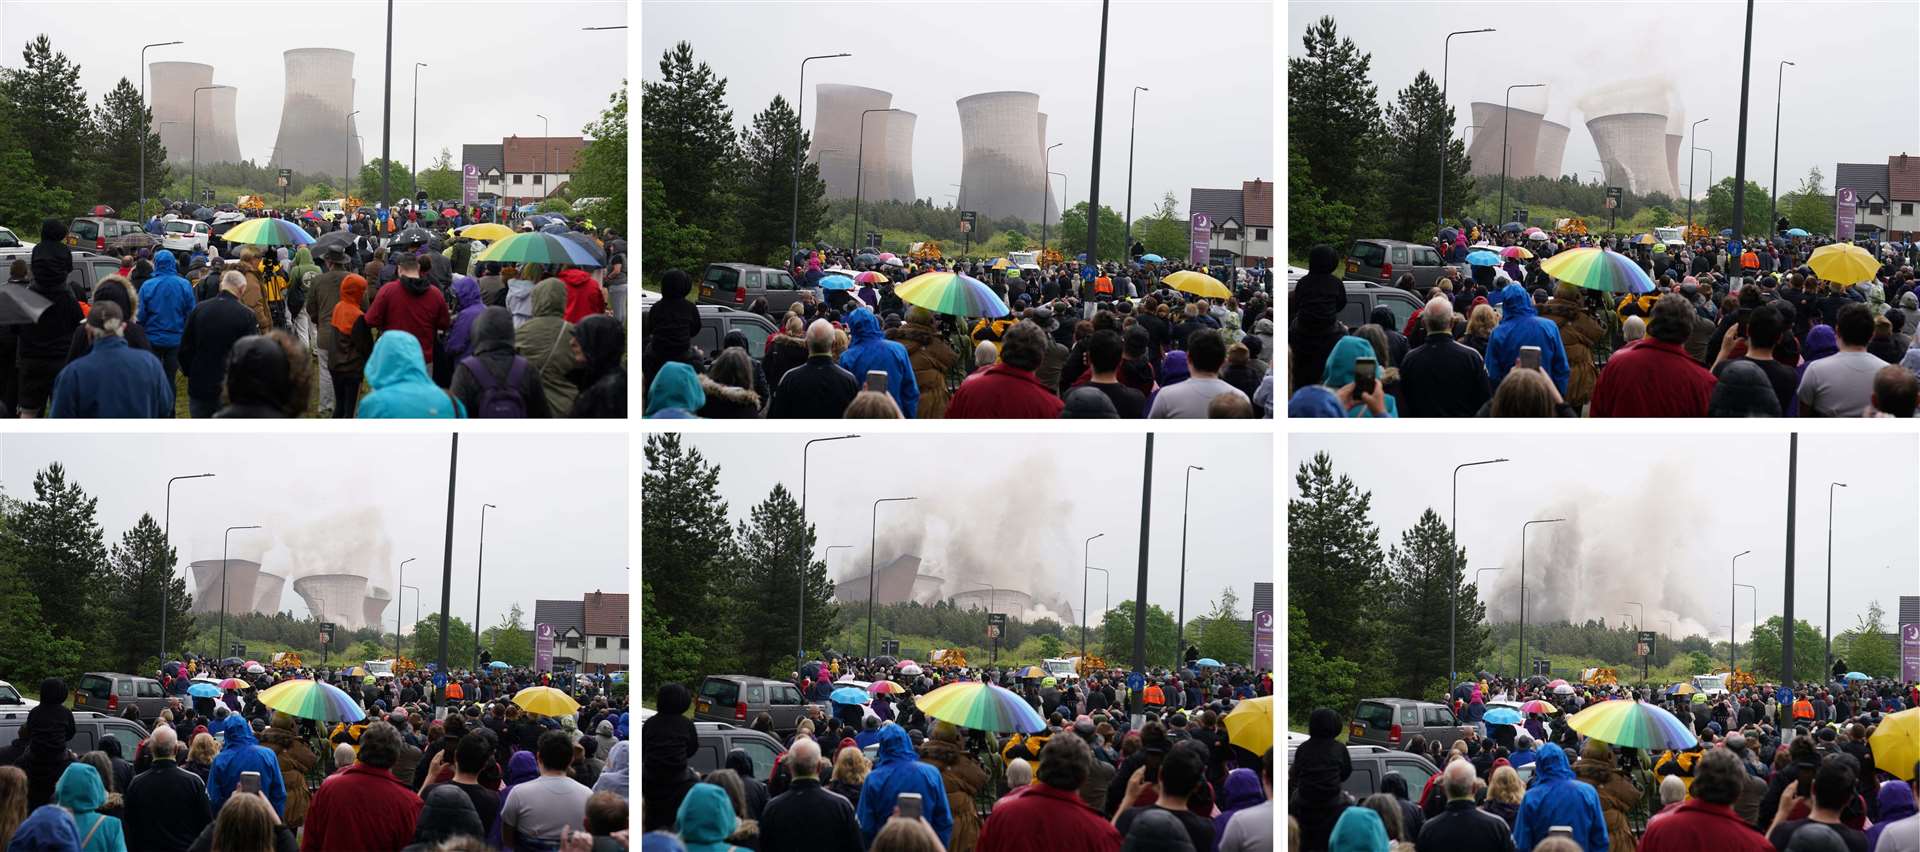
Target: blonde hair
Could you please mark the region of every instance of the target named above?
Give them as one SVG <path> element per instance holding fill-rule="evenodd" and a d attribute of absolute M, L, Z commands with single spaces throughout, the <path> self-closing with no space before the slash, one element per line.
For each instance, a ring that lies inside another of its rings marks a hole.
<path fill-rule="evenodd" d="M 850 346 L 850 339 L 847 332 L 843 329 L 835 328 L 833 342 L 831 351 L 836 359 Z"/>
<path fill-rule="evenodd" d="M 1489 335 L 1498 323 L 1498 317 L 1492 308 L 1486 304 L 1480 304 L 1474 306 L 1469 315 L 1467 326 L 1467 336 L 1471 337 L 1477 335 Z"/>
<path fill-rule="evenodd" d="M 214 822 L 212 844 L 213 852 L 271 852 L 275 846 L 275 813 L 266 799 L 256 794 L 237 794 L 227 798 Z"/>
<path fill-rule="evenodd" d="M 833 765 L 831 781 L 852 784 L 863 784 L 871 768 L 870 764 L 859 748 L 847 748 L 841 750 Z"/>
<path fill-rule="evenodd" d="M 198 733 L 191 741 L 188 757 L 189 762 L 198 761 L 210 764 L 219 752 L 219 746 L 209 733 Z"/>
<path fill-rule="evenodd" d="M 1556 413 L 1552 380 L 1543 371 L 1516 367 L 1508 372 L 1493 396 L 1490 413 L 1494 417 L 1553 417 Z"/>
<path fill-rule="evenodd" d="M 925 820 L 892 819 L 878 832 L 870 849 L 874 852 L 945 852 L 938 836 Z"/>
<path fill-rule="evenodd" d="M 1516 770 L 1509 766 L 1502 766 L 1493 771 L 1488 792 L 1488 800 L 1518 805 L 1524 796 L 1525 790 Z"/>
<path fill-rule="evenodd" d="M 904 419 L 901 410 L 889 393 L 867 390 L 861 390 L 845 409 L 844 415 L 845 419 Z"/>

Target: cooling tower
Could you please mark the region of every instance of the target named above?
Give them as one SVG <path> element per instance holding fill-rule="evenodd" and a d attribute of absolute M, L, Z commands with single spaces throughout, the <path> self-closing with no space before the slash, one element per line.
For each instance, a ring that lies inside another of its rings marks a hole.
<path fill-rule="evenodd" d="M 973 588 L 953 595 L 949 600 L 957 609 L 964 610 L 976 608 L 984 611 L 1009 613 L 1018 618 L 1024 618 L 1023 614 L 1033 606 L 1034 602 L 1031 595 L 1023 591 L 1008 589 L 991 590 L 983 588 Z"/>
<path fill-rule="evenodd" d="M 1468 153 L 1472 163 L 1471 173 L 1476 176 L 1485 175 L 1499 176 L 1502 172 L 1501 149 L 1504 122 L 1510 117 L 1512 126 L 1504 128 L 1507 151 L 1506 175 L 1511 179 L 1537 176 L 1536 160 L 1540 145 L 1542 114 L 1516 108 L 1510 110 L 1494 104 L 1473 101 L 1471 106 L 1474 123 L 1478 126 Z"/>
<path fill-rule="evenodd" d="M 1679 166 L 1680 158 L 1680 153 L 1684 145 L 1684 135 L 1670 133 L 1665 135 L 1666 152 L 1670 185 L 1677 190 L 1682 185 Z"/>
<path fill-rule="evenodd" d="M 252 612 L 256 597 L 256 583 L 260 570 L 259 562 L 230 558 L 227 562 L 231 569 L 225 588 L 226 611 L 230 613 Z M 195 585 L 195 595 L 191 611 L 197 613 L 218 613 L 222 611 L 222 560 L 202 560 L 190 563 Z"/>
<path fill-rule="evenodd" d="M 1541 121 L 1538 146 L 1533 173 L 1542 176 L 1557 178 L 1561 175 L 1565 146 L 1571 129 L 1565 125 L 1550 121 Z"/>
<path fill-rule="evenodd" d="M 911 203 L 915 198 L 912 168 L 913 135 L 917 116 L 913 113 L 904 111 L 869 116 L 869 123 L 873 125 L 875 119 L 885 119 L 882 123 L 885 137 L 883 193 L 868 193 L 871 198 Z"/>
<path fill-rule="evenodd" d="M 364 618 L 363 625 L 369 627 L 383 627 L 387 621 L 384 617 L 384 610 L 393 602 L 390 593 L 383 588 L 373 587 L 370 594 L 365 596 L 362 602 L 362 610 Z"/>
<path fill-rule="evenodd" d="M 340 574 L 317 574 L 295 579 L 293 583 L 294 591 L 308 606 L 313 617 L 320 621 L 335 623 L 343 633 L 361 629 L 367 625 L 363 603 L 368 589 L 368 578 L 362 575 Z"/>
<path fill-rule="evenodd" d="M 956 101 L 961 123 L 963 153 L 962 192 L 968 206 L 985 219 L 1011 217 L 1038 223 L 1047 208 L 1042 206 L 1043 173 L 1040 118 L 1038 112 L 1038 95 L 1030 92 L 1004 91 L 973 95 Z"/>
<path fill-rule="evenodd" d="M 202 63 L 180 62 L 156 62 L 149 65 L 149 92 L 153 124 L 166 150 L 167 162 L 189 163 L 194 158 L 193 143 L 195 132 L 194 89 L 212 85 L 213 67 Z M 199 93 L 197 124 L 200 162 L 236 162 L 240 159 L 235 120 L 235 89 L 210 89 Z"/>
<path fill-rule="evenodd" d="M 816 106 L 810 158 L 818 162 L 828 198 L 854 198 L 856 193 L 856 167 L 860 168 L 870 180 L 886 180 L 887 116 L 877 113 L 867 116 L 864 157 L 861 142 L 861 116 L 864 110 L 890 108 L 891 93 L 875 89 L 843 84 L 819 84 L 816 88 Z M 873 193 L 862 190 L 862 197 L 877 198 Z"/>
<path fill-rule="evenodd" d="M 286 89 L 272 166 L 290 168 L 299 173 L 337 175 L 344 165 L 355 175 L 362 164 L 358 147 L 351 138 L 354 129 L 348 117 L 354 108 L 353 52 L 329 48 L 288 49 L 284 54 Z"/>
<path fill-rule="evenodd" d="M 1053 168 L 1050 163 L 1050 159 L 1046 153 L 1048 145 L 1047 134 L 1048 114 L 1039 112 L 1037 116 L 1038 142 L 1041 152 L 1042 164 L 1049 171 L 1063 170 Z M 1050 176 L 1044 176 L 1047 181 L 1044 197 L 1045 209 L 1045 214 L 1049 221 L 1057 222 L 1060 211 L 1059 204 L 1055 202 L 1050 183 Z"/>
<path fill-rule="evenodd" d="M 252 612 L 267 615 L 271 615 L 280 611 L 280 604 L 286 583 L 283 576 L 259 570 L 255 586 L 256 593 L 252 603 Z"/>
<path fill-rule="evenodd" d="M 1589 119 L 1587 124 L 1605 169 L 1609 185 L 1626 186 L 1631 193 L 1642 196 L 1657 192 L 1673 197 L 1678 195 L 1671 184 L 1666 155 L 1666 116 L 1648 113 L 1621 113 Z"/>

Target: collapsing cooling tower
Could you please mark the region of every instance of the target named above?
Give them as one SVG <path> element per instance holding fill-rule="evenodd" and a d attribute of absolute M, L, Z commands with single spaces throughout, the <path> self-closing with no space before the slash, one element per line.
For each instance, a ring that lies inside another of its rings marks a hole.
<path fill-rule="evenodd" d="M 255 586 L 255 593 L 250 611 L 257 614 L 271 615 L 280 611 L 280 604 L 286 583 L 285 577 L 264 571 L 258 571 Z"/>
<path fill-rule="evenodd" d="M 375 586 L 362 602 L 362 610 L 364 618 L 363 626 L 372 627 L 380 627 L 385 624 L 384 611 L 393 601 L 389 591 Z"/>
<path fill-rule="evenodd" d="M 232 613 L 252 612 L 260 566 L 258 562 L 240 559 L 230 559 L 225 562 L 231 568 L 225 584 L 225 611 Z M 222 560 L 201 560 L 190 563 L 195 586 L 195 595 L 191 611 L 195 613 L 218 613 L 222 611 Z"/>
<path fill-rule="evenodd" d="M 1591 118 L 1587 124 L 1606 172 L 1608 184 L 1626 186 L 1631 193 L 1642 196 L 1658 192 L 1672 197 L 1678 195 L 1671 184 L 1667 159 L 1666 116 L 1649 113 L 1622 113 Z"/>
<path fill-rule="evenodd" d="M 355 123 L 348 118 L 354 108 L 353 52 L 330 48 L 303 48 L 284 51 L 286 90 L 272 166 L 292 169 L 298 173 L 336 175 L 344 168 L 356 175 L 363 162 L 359 143 L 354 140 Z"/>
<path fill-rule="evenodd" d="M 1044 186 L 1040 116 L 1037 109 L 1039 96 L 1032 92 L 1002 91 L 972 95 L 956 101 L 961 124 L 963 152 L 962 193 L 966 205 L 984 219 L 1012 217 L 1037 224 L 1052 205 L 1043 206 L 1042 194 Z"/>
<path fill-rule="evenodd" d="M 914 130 L 917 116 L 911 112 L 900 111 L 869 116 L 870 126 L 877 119 L 884 119 L 881 123 L 884 130 L 883 173 L 883 185 L 879 193 L 869 191 L 866 196 L 878 200 L 887 200 L 911 203 L 915 198 L 912 168 L 912 150 Z"/>
<path fill-rule="evenodd" d="M 1557 179 L 1561 174 L 1565 147 L 1571 128 L 1559 123 L 1550 121 L 1541 121 L 1538 145 L 1534 166 L 1534 174 Z"/>
<path fill-rule="evenodd" d="M 350 632 L 368 626 L 363 605 L 368 588 L 368 578 L 362 575 L 340 574 L 316 574 L 294 579 L 293 584 L 295 593 L 308 605 L 311 615 L 320 621 L 335 623 L 341 631 Z"/>
<path fill-rule="evenodd" d="M 1472 162 L 1470 173 L 1476 176 L 1497 176 L 1502 173 L 1501 150 L 1503 131 L 1508 154 L 1505 172 L 1509 179 L 1521 179 L 1539 174 L 1536 168 L 1537 154 L 1540 148 L 1543 114 L 1517 108 L 1508 109 L 1496 104 L 1473 102 L 1470 106 L 1476 128 L 1468 154 Z M 1510 118 L 1512 126 L 1502 128 Z"/>
<path fill-rule="evenodd" d="M 194 138 L 197 132 L 199 142 L 198 162 L 238 162 L 240 158 L 235 121 L 235 89 L 209 89 L 195 93 L 196 89 L 212 85 L 213 66 L 201 63 L 183 62 L 155 62 L 149 64 L 149 93 L 153 125 L 166 151 L 167 162 L 187 164 L 194 158 Z M 197 119 L 194 108 L 196 96 L 199 101 Z"/>

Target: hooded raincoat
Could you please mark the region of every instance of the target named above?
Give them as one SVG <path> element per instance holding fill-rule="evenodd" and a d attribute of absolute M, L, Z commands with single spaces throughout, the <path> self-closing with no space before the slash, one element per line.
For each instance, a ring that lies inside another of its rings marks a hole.
<path fill-rule="evenodd" d="M 1368 340 L 1356 336 L 1344 336 L 1336 343 L 1327 359 L 1323 372 L 1324 384 L 1331 388 L 1339 388 L 1354 382 L 1356 361 L 1364 357 L 1378 357 Z M 1356 403 L 1345 413 L 1349 417 L 1363 418 L 1372 416 L 1365 403 Z M 1398 417 L 1397 401 L 1390 393 L 1384 399 L 1387 417 Z"/>
<path fill-rule="evenodd" d="M 1486 361 L 1490 379 L 1495 390 L 1515 363 L 1523 346 L 1539 346 L 1541 351 L 1540 365 L 1552 379 L 1564 398 L 1568 393 L 1570 370 L 1567 354 L 1558 327 L 1553 320 L 1539 316 L 1526 288 L 1518 284 L 1510 284 L 1494 295 L 1493 302 L 1502 310 L 1502 319 L 1488 338 Z"/>
<path fill-rule="evenodd" d="M 1572 838 L 1587 852 L 1599 852 L 1610 848 L 1609 836 L 1598 793 L 1592 785 L 1576 779 L 1564 751 L 1558 744 L 1548 743 L 1541 746 L 1533 774 L 1532 785 L 1523 798 L 1514 827 L 1514 841 L 1517 848 L 1530 849 L 1544 838 L 1552 827 L 1562 825 L 1572 827 Z"/>
<path fill-rule="evenodd" d="M 628 741 L 622 740 L 615 743 L 608 755 L 604 768 L 592 787 L 593 792 L 613 792 L 624 798 L 630 798 L 628 768 L 629 764 L 630 746 Z"/>
<path fill-rule="evenodd" d="M 644 417 L 668 419 L 696 419 L 695 413 L 705 406 L 705 394 L 692 367 L 682 362 L 671 362 L 662 366 L 648 390 Z"/>
<path fill-rule="evenodd" d="M 1236 812 L 1259 804 L 1266 799 L 1258 774 L 1254 770 L 1242 767 L 1233 770 L 1226 775 L 1224 786 L 1224 793 L 1218 802 L 1219 815 L 1214 816 L 1215 838 L 1224 836 L 1227 824 Z"/>
<path fill-rule="evenodd" d="M 452 419 L 465 417 L 461 406 L 453 397 L 432 382 L 417 342 L 407 332 L 389 331 L 379 337 L 368 360 L 366 376 L 372 391 L 359 402 L 355 417 L 363 419 L 400 418 L 427 418 Z"/>
<path fill-rule="evenodd" d="M 497 385 L 504 385 L 512 378 L 516 361 L 521 362 L 519 396 L 528 418 L 545 418 L 551 416 L 546 404 L 546 396 L 533 366 L 514 352 L 514 330 L 510 312 L 504 307 L 488 306 L 473 323 L 471 331 L 471 353 L 456 366 L 449 390 L 463 405 L 468 417 L 487 418 L 483 382 L 477 371 L 485 371 L 489 380 Z"/>
<path fill-rule="evenodd" d="M 532 296 L 532 317 L 516 329 L 515 349 L 538 371 L 549 409 L 554 412 L 570 412 L 580 389 L 568 376 L 576 367 L 572 353 L 573 327 L 564 318 L 566 303 L 566 286 L 559 279 L 548 278 L 535 285 Z"/>
<path fill-rule="evenodd" d="M 566 290 L 565 319 L 570 323 L 577 323 L 589 316 L 606 313 L 607 308 L 605 294 L 600 285 L 586 270 L 578 268 L 561 270 L 556 277 L 564 283 Z"/>
<path fill-rule="evenodd" d="M 863 785 L 861 799 L 857 806 L 857 815 L 863 837 L 869 845 L 891 815 L 900 793 L 917 793 L 921 796 L 923 816 L 939 837 L 944 848 L 951 845 L 954 822 L 944 782 L 939 769 L 918 759 L 905 728 L 891 724 L 883 726 L 874 766 Z"/>
<path fill-rule="evenodd" d="M 107 795 L 104 784 L 94 767 L 81 761 L 68 766 L 56 786 L 55 797 L 58 804 L 72 812 L 76 830 L 81 838 L 78 848 L 83 852 L 126 852 L 127 848 L 119 818 L 98 814 L 98 810 L 106 803 Z"/>
<path fill-rule="evenodd" d="M 449 363 L 456 363 L 470 353 L 473 347 L 472 333 L 473 325 L 486 306 L 482 302 L 479 286 L 476 280 L 463 274 L 455 280 L 451 288 L 455 303 L 455 311 L 445 344 L 444 352 Z"/>
<path fill-rule="evenodd" d="M 610 315 L 592 314 L 575 326 L 574 333 L 585 362 L 578 375 L 577 386 L 581 389 L 568 416 L 576 418 L 625 418 L 627 397 L 626 370 L 621 362 L 626 352 L 625 326 Z"/>
<path fill-rule="evenodd" d="M 863 384 L 870 370 L 885 371 L 888 390 L 906 418 L 911 419 L 917 416 L 920 392 L 913 365 L 905 347 L 899 343 L 887 340 L 878 320 L 870 309 L 860 307 L 847 316 L 851 344 L 841 355 L 839 364 Z"/>
<path fill-rule="evenodd" d="M 732 835 L 738 824 L 728 793 L 717 785 L 701 783 L 693 786 L 681 802 L 676 818 L 680 838 L 688 852 L 733 852 L 739 848 L 727 843 L 726 838 Z"/>
<path fill-rule="evenodd" d="M 284 820 L 286 811 L 287 793 L 277 756 L 270 748 L 260 745 L 246 719 L 236 714 L 227 717 L 223 729 L 224 745 L 220 754 L 215 759 L 208 775 L 208 795 L 216 815 L 237 786 L 242 772 L 253 771 L 260 773 L 261 790 Z"/>
<path fill-rule="evenodd" d="M 187 318 L 197 303 L 192 287 L 178 272 L 174 255 L 169 251 L 160 251 L 154 257 L 154 274 L 143 282 L 138 289 L 138 323 L 145 329 L 152 346 L 165 349 L 178 348 Z"/>

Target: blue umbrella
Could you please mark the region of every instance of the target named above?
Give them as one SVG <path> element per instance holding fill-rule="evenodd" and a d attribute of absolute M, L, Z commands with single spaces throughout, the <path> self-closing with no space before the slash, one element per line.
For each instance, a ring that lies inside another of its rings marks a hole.
<path fill-rule="evenodd" d="M 1160 263 L 1164 262 L 1164 258 L 1156 254 L 1149 253 L 1141 256 L 1140 260 L 1152 263 Z"/>
<path fill-rule="evenodd" d="M 1799 228 L 1791 228 L 1785 232 L 1788 236 L 1793 237 L 1801 238 L 1810 236 L 1809 232 Z"/>
<path fill-rule="evenodd" d="M 223 694 L 222 690 L 215 684 L 203 682 L 196 682 L 189 686 L 188 693 L 191 697 L 208 698 L 218 698 Z"/>
<path fill-rule="evenodd" d="M 1720 236 L 1732 236 L 1733 232 L 1731 228 L 1724 228 L 1719 233 Z"/>
<path fill-rule="evenodd" d="M 1489 710 L 1484 714 L 1483 721 L 1489 724 L 1521 724 L 1524 720 L 1522 715 L 1514 709 L 1506 707 L 1496 707 Z"/>
<path fill-rule="evenodd" d="M 564 234 L 569 233 L 569 226 L 560 222 L 551 222 L 540 228 L 541 233 L 558 234 Z"/>
<path fill-rule="evenodd" d="M 1870 676 L 1860 672 L 1854 671 L 1845 674 L 1845 679 L 1848 681 L 1871 680 Z"/>
<path fill-rule="evenodd" d="M 511 665 L 499 660 L 496 660 L 489 663 L 488 667 L 495 670 L 511 668 Z"/>
<path fill-rule="evenodd" d="M 1216 667 L 1214 668 L 1223 667 L 1223 664 L 1211 658 L 1201 658 L 1193 664 L 1198 668 Z"/>
<path fill-rule="evenodd" d="M 1440 230 L 1439 235 L 1440 240 L 1445 242 L 1452 243 L 1458 235 L 1458 231 L 1453 228 L 1449 227 Z"/>
<path fill-rule="evenodd" d="M 850 277 L 843 275 L 829 275 L 819 280 L 819 286 L 824 289 L 831 290 L 855 290 L 855 283 Z"/>
<path fill-rule="evenodd" d="M 1496 253 L 1484 250 L 1480 250 L 1469 253 L 1466 259 L 1470 265 L 1492 267 L 1500 265 L 1501 261 Z"/>
<path fill-rule="evenodd" d="M 858 705 L 871 703 L 871 697 L 865 690 L 852 687 L 842 687 L 833 691 L 830 696 L 830 701 L 837 704 Z"/>

